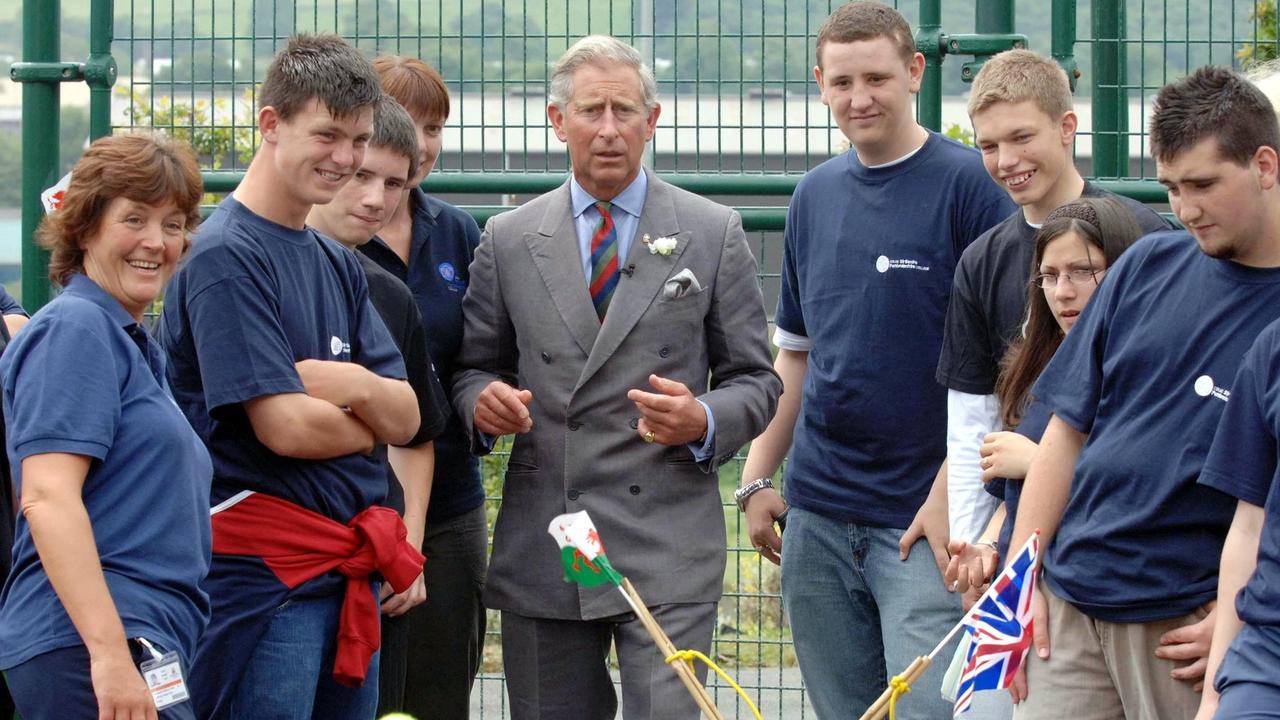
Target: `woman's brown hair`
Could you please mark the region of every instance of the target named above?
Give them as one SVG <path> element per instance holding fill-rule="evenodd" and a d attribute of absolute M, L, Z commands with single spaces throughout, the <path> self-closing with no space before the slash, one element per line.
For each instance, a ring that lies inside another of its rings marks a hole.
<path fill-rule="evenodd" d="M 379 56 L 372 61 L 383 91 L 394 98 L 416 119 L 439 120 L 443 122 L 450 115 L 450 99 L 448 90 L 440 74 L 429 65 L 417 58 L 402 56 Z"/>
<path fill-rule="evenodd" d="M 69 185 L 60 208 L 45 217 L 36 231 L 37 242 L 50 252 L 49 279 L 64 287 L 72 274 L 83 271 L 84 254 L 83 243 L 98 231 L 104 210 L 110 202 L 121 197 L 153 206 L 171 200 L 186 217 L 187 238 L 184 252 L 199 221 L 199 206 L 203 191 L 202 180 L 195 156 L 189 145 L 155 133 L 130 133 L 100 138 L 91 145 L 73 167 Z"/>

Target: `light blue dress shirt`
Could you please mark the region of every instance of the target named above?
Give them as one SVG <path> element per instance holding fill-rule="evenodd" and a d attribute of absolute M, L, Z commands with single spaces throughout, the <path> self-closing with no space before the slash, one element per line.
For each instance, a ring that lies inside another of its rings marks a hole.
<path fill-rule="evenodd" d="M 613 219 L 618 241 L 618 256 L 620 270 L 626 268 L 630 250 L 635 240 L 634 236 L 647 194 L 647 173 L 642 171 L 628 186 L 611 201 L 611 215 Z M 584 276 L 589 283 L 591 276 L 591 242 L 601 217 L 596 205 L 597 199 L 591 196 L 574 178 L 570 180 L 571 202 Z"/>

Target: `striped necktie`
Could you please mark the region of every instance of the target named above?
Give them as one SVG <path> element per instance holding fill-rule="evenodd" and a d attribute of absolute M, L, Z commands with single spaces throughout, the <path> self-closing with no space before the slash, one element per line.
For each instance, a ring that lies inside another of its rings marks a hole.
<path fill-rule="evenodd" d="M 602 201 L 594 204 L 600 215 L 600 221 L 593 234 L 591 244 L 591 275 L 589 283 L 589 291 L 599 319 L 603 322 L 614 291 L 619 281 L 618 240 L 614 222 L 610 212 L 611 203 Z"/>

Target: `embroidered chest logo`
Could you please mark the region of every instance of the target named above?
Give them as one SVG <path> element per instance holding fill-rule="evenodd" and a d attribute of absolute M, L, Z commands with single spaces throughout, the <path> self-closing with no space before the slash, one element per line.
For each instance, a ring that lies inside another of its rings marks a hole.
<path fill-rule="evenodd" d="M 1195 393 L 1201 397 L 1214 397 L 1225 402 L 1229 400 L 1230 390 L 1216 386 L 1212 377 L 1208 375 L 1202 375 L 1195 380 L 1193 387 Z"/>
<path fill-rule="evenodd" d="M 465 290 L 465 283 L 458 278 L 456 269 L 452 263 L 446 261 L 439 264 L 437 269 L 439 274 L 451 291 L 460 292 Z"/>
<path fill-rule="evenodd" d="M 926 272 L 930 270 L 930 266 L 920 264 L 918 260 L 904 258 L 898 259 L 891 259 L 884 255 L 880 255 L 875 262 L 875 268 L 878 273 L 885 273 L 892 269 L 899 270 L 913 270 Z"/>
<path fill-rule="evenodd" d="M 344 353 L 350 353 L 350 345 L 337 336 L 332 336 L 330 342 L 330 348 L 332 356 L 338 356 Z"/>

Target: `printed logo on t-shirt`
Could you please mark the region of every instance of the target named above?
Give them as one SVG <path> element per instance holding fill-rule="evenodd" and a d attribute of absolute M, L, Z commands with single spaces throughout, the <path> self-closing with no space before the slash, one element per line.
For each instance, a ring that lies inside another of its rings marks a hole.
<path fill-rule="evenodd" d="M 350 345 L 337 336 L 332 336 L 330 342 L 330 348 L 332 355 L 336 356 L 350 352 Z"/>
<path fill-rule="evenodd" d="M 1198 396 L 1205 397 L 1212 396 L 1225 402 L 1229 400 L 1230 390 L 1216 386 L 1212 377 L 1208 375 L 1202 375 L 1195 380 L 1193 387 L 1194 391 Z"/>
<path fill-rule="evenodd" d="M 878 273 L 884 273 L 892 269 L 899 269 L 923 271 L 930 271 L 930 266 L 920 264 L 917 260 L 911 259 L 891 259 L 884 255 L 880 255 L 875 262 L 875 267 Z"/>

